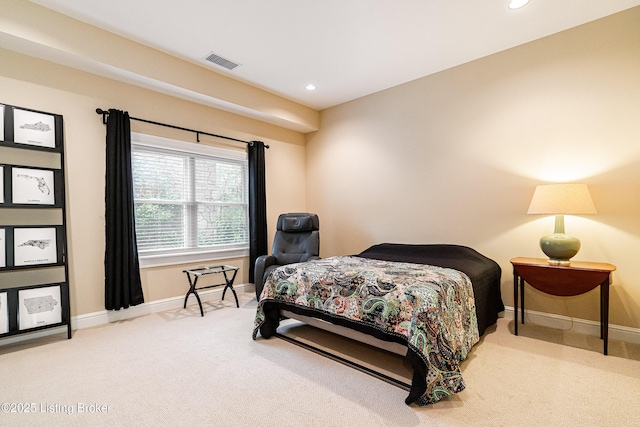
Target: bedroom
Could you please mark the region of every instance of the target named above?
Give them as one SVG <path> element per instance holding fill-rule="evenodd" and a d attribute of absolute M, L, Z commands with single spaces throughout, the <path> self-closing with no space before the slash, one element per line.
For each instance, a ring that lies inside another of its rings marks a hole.
<path fill-rule="evenodd" d="M 443 242 L 469 245 L 497 261 L 503 269 L 502 293 L 506 306 L 513 306 L 509 259 L 518 256 L 542 256 L 537 240 L 553 228 L 552 218 L 525 215 L 534 188 L 538 184 L 565 179 L 588 183 L 598 211 L 596 216 L 567 218 L 567 231 L 583 241 L 579 259 L 616 264 L 611 301 L 611 338 L 639 342 L 640 316 L 640 266 L 635 259 L 640 247 L 639 201 L 640 109 L 640 58 L 639 33 L 640 11 L 639 7 L 320 112 L 222 78 L 230 90 L 244 91 L 253 104 L 267 103 L 275 110 L 287 111 L 280 120 L 319 130 L 308 132 L 270 124 L 58 64 L 50 58 L 23 54 L 2 45 L 0 71 L 1 102 L 64 114 L 65 118 L 68 171 L 70 246 L 72 257 L 72 316 L 87 324 L 103 318 L 102 284 L 103 226 L 104 127 L 95 113 L 96 107 L 125 109 L 138 116 L 247 138 L 258 137 L 272 146 L 267 154 L 269 228 L 281 212 L 310 211 L 321 216 L 322 255 L 357 253 L 374 243 L 389 241 L 410 243 Z M 74 21 L 29 2 L 11 2 L 2 13 L 3 42 L 18 39 L 30 46 L 49 45 L 48 35 L 60 37 L 59 28 L 124 49 L 133 56 L 152 57 L 167 65 L 166 80 L 173 83 L 175 69 L 196 73 L 196 68 Z M 598 317 L 597 293 L 566 300 L 529 292 L 527 306 L 545 320 L 572 318 L 590 334 Z M 142 271 L 145 299 L 151 303 L 184 295 L 184 277 L 180 268 L 158 267 Z M 248 282 L 247 258 L 228 260 L 241 268 L 242 283 Z M 91 47 L 75 40 L 74 53 L 89 55 Z M 29 17 L 38 17 L 38 32 Z M 570 176 L 553 175 L 560 168 Z M 137 131 L 158 132 L 147 127 Z"/>

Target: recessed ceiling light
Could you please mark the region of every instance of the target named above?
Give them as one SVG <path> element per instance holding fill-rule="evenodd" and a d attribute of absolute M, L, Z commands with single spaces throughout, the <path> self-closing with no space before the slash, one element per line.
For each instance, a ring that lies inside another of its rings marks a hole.
<path fill-rule="evenodd" d="M 313 84 L 309 84 L 304 88 L 309 91 L 313 91 L 317 89 L 317 86 Z"/>
<path fill-rule="evenodd" d="M 522 7 L 529 3 L 530 0 L 511 0 L 508 7 L 511 9 L 517 9 Z"/>

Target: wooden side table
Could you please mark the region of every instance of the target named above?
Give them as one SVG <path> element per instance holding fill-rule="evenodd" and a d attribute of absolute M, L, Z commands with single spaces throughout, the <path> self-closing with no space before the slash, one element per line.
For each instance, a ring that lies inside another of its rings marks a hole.
<path fill-rule="evenodd" d="M 524 283 L 526 282 L 536 289 L 548 294 L 558 296 L 572 296 L 579 295 L 600 287 L 600 321 L 601 325 L 600 336 L 604 343 L 604 355 L 608 355 L 609 288 L 611 281 L 611 273 L 617 269 L 615 265 L 603 263 L 572 261 L 569 266 L 550 265 L 546 259 L 518 257 L 510 260 L 513 266 L 514 282 L 514 303 L 515 335 L 518 335 L 518 295 L 520 291 L 521 321 L 524 325 Z"/>

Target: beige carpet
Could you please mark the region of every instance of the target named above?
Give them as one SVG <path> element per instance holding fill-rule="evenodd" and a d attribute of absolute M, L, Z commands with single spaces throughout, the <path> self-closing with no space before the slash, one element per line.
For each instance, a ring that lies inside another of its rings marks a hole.
<path fill-rule="evenodd" d="M 236 309 L 233 303 L 205 304 L 205 317 L 200 317 L 197 305 L 76 332 L 70 341 L 61 335 L 0 347 L 0 402 L 12 404 L 21 413 L 0 412 L 0 425 L 27 426 L 418 426 L 640 426 L 640 352 L 636 346 L 611 341 L 609 356 L 603 356 L 598 339 L 524 325 L 518 338 L 512 334 L 512 319 L 501 319 L 474 348 L 462 369 L 468 388 L 461 393 L 428 407 L 405 406 L 407 391 L 280 339 L 250 340 L 256 303 L 250 294 L 241 294 L 241 307 Z M 393 356 L 381 364 L 399 360 Z M 368 353 L 366 346 L 357 351 Z"/>

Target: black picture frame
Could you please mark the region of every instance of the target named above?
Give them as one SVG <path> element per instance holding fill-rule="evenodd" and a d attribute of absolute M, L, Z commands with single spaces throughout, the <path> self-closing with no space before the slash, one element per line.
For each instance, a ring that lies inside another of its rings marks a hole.
<path fill-rule="evenodd" d="M 0 269 L 3 269 L 7 267 L 7 236 L 6 238 L 7 231 L 6 227 L 0 225 Z"/>
<path fill-rule="evenodd" d="M 58 114 L 51 113 L 4 104 L 0 104 L 0 113 L 2 116 L 0 134 L 2 138 L 0 145 L 37 150 L 48 151 L 62 152 L 63 146 L 63 117 Z M 30 132 L 37 136 L 31 140 L 24 132 Z M 38 138 L 39 131 L 44 133 L 48 136 L 45 138 Z"/>
<path fill-rule="evenodd" d="M 63 294 L 61 284 L 47 284 L 47 285 L 22 288 L 17 290 L 18 303 L 17 308 L 17 325 L 19 331 L 30 330 L 55 326 L 63 324 Z"/>
<path fill-rule="evenodd" d="M 60 257 L 58 251 L 59 243 L 57 235 L 58 233 L 57 228 L 48 226 L 44 227 L 14 227 L 13 232 L 13 260 L 14 266 L 19 267 L 58 264 L 60 263 Z"/>
<path fill-rule="evenodd" d="M 10 331 L 10 319 L 9 314 L 10 314 L 8 302 L 8 292 L 4 290 L 0 290 L 0 336 L 7 335 Z"/>
<path fill-rule="evenodd" d="M 4 172 L 5 168 L 5 165 L 1 164 L 0 165 L 0 206 L 4 205 L 7 198 L 5 186 L 4 184 L 5 180 L 5 176 Z"/>
<path fill-rule="evenodd" d="M 4 104 L 0 104 L 0 141 L 5 141 L 4 122 L 5 124 L 5 106 Z"/>
<path fill-rule="evenodd" d="M 6 261 L 4 267 L 0 267 L 0 271 L 5 270 L 11 270 L 59 266 L 64 265 L 65 259 L 64 249 L 65 235 L 64 227 L 60 225 L 37 225 L 33 226 L 6 226 L 0 227 L 5 230 L 5 254 Z M 55 250 L 51 249 L 55 246 Z"/>
<path fill-rule="evenodd" d="M 56 147 L 55 116 L 51 114 L 13 107 L 13 139 L 14 143 L 53 149 Z"/>
<path fill-rule="evenodd" d="M 4 180 L 4 202 L 1 206 L 12 207 L 30 207 L 61 208 L 64 202 L 63 193 L 63 178 L 61 169 L 54 169 L 26 166 L 22 166 L 3 164 Z"/>
<path fill-rule="evenodd" d="M 0 289 L 0 337 L 2 338 L 55 327 L 70 325 L 70 311 L 68 305 L 69 287 L 67 282 L 54 282 L 7 289 Z M 25 298 L 41 298 L 43 301 L 28 301 L 29 309 L 25 304 Z M 48 298 L 49 294 L 56 302 Z M 28 312 L 30 307 L 32 313 Z M 54 309 L 47 312 L 50 308 Z"/>

